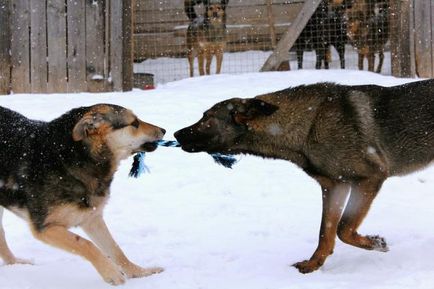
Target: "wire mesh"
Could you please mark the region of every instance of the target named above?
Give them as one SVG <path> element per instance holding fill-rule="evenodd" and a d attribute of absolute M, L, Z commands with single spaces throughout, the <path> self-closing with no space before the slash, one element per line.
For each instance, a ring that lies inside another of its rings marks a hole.
<path fill-rule="evenodd" d="M 298 15 L 305 1 L 301 0 L 170 0 L 136 0 L 134 11 L 134 55 L 135 61 L 134 72 L 139 73 L 149 73 L 154 75 L 156 84 L 190 77 L 188 59 L 189 43 L 202 40 L 197 37 L 191 41 L 191 28 L 194 23 L 213 16 L 209 11 L 210 4 L 222 4 L 225 13 L 222 19 L 225 25 L 224 46 L 224 52 L 221 73 L 235 73 L 258 72 L 288 28 Z M 375 71 L 387 74 L 391 73 L 390 41 L 390 7 L 389 0 L 323 0 L 319 5 L 289 52 L 290 69 L 312 69 L 319 68 L 342 69 L 361 69 Z M 214 54 L 210 70 L 211 75 L 216 73 L 217 62 Z M 201 29 L 210 29 L 213 20 L 209 20 L 208 24 L 195 26 L 201 34 Z M 194 76 L 199 75 L 198 58 L 194 58 Z M 187 16 L 188 10 L 185 5 L 199 17 L 191 20 Z M 212 41 L 205 39 L 201 45 L 208 45 Z M 195 56 L 205 50 L 196 49 Z M 214 32 L 208 32 L 207 38 Z"/>

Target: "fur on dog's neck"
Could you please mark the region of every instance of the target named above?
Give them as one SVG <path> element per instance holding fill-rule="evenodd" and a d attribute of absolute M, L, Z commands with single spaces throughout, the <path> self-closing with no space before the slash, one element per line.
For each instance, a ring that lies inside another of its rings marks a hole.
<path fill-rule="evenodd" d="M 108 188 L 110 184 L 117 167 L 113 160 L 112 155 L 108 148 L 102 144 L 98 151 L 93 151 L 85 141 L 74 141 L 72 137 L 72 132 L 75 125 L 85 112 L 85 108 L 77 108 L 48 123 L 44 123 L 36 133 L 34 138 L 29 141 L 37 145 L 30 145 L 34 151 L 33 156 L 30 157 L 32 165 L 29 167 L 38 167 L 41 169 L 32 178 L 39 179 L 46 179 L 45 172 L 58 172 L 60 176 L 65 173 L 70 175 L 82 183 L 91 190 L 104 190 Z M 95 187 L 94 182 L 100 184 Z M 85 174 L 82 172 L 85 168 Z"/>

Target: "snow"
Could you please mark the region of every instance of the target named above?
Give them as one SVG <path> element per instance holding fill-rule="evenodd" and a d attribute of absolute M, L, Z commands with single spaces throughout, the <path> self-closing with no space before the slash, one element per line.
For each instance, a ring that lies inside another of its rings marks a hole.
<path fill-rule="evenodd" d="M 429 168 L 409 176 L 387 180 L 361 228 L 361 233 L 378 234 L 386 238 L 390 251 L 386 253 L 367 251 L 336 242 L 335 252 L 320 270 L 308 275 L 300 274 L 291 264 L 309 258 L 316 247 L 321 214 L 321 195 L 319 186 L 298 168 L 289 162 L 245 156 L 230 170 L 215 164 L 210 156 L 204 153 L 188 154 L 177 148 L 161 148 L 145 157 L 151 172 L 136 179 L 128 178 L 132 157 L 122 163 L 112 185 L 112 196 L 105 212 L 105 218 L 115 238 L 132 261 L 144 266 L 161 266 L 166 269 L 162 274 L 140 279 L 131 279 L 121 288 L 184 289 L 282 289 L 373 288 L 377 289 L 432 288 L 434 283 L 434 240 L 433 195 L 434 169 Z M 349 84 L 373 83 L 388 86 L 412 81 L 365 72 L 333 70 L 329 71 L 302 70 L 290 72 L 257 73 L 200 77 L 160 85 L 154 90 L 121 93 L 54 95 L 13 95 L 0 97 L 0 105 L 16 110 L 29 117 L 48 121 L 74 107 L 102 102 L 118 104 L 132 109 L 142 119 L 167 129 L 166 139 L 173 139 L 173 132 L 196 121 L 208 107 L 221 100 L 232 97 L 250 97 L 295 85 L 327 81 Z M 32 259 L 36 265 L 0 266 L 0 289 L 32 289 L 113 288 L 105 284 L 91 265 L 78 257 L 43 244 L 33 238 L 26 224 L 11 213 L 4 213 L 5 233 L 12 251 L 19 257 Z"/>

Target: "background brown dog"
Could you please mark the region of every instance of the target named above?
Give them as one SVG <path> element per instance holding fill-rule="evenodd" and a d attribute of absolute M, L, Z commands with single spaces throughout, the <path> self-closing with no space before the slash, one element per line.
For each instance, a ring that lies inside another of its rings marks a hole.
<path fill-rule="evenodd" d="M 198 58 L 199 75 L 210 74 L 210 69 L 213 56 L 215 55 L 216 59 L 216 73 L 220 74 L 223 59 L 223 55 L 226 44 L 226 18 L 225 11 L 226 5 L 221 3 L 218 1 L 210 1 L 212 2 L 205 6 L 205 12 L 204 17 L 200 16 L 191 21 L 188 27 L 186 39 L 187 49 L 187 55 L 189 63 L 189 69 L 190 77 L 194 77 L 194 59 L 196 54 Z"/>
<path fill-rule="evenodd" d="M 374 72 L 375 56 L 378 52 L 379 58 L 378 66 L 375 70 L 379 74 L 381 71 L 384 59 L 384 52 L 385 46 L 390 37 L 389 2 L 388 0 L 355 0 L 351 8 L 346 10 L 344 18 L 346 19 L 347 31 L 347 35 L 351 44 L 355 47 L 358 53 L 358 68 L 363 71 L 363 62 L 366 57 L 368 61 L 368 70 Z"/>
<path fill-rule="evenodd" d="M 368 250 L 388 251 L 387 244 L 381 236 L 361 236 L 357 231 L 382 185 L 388 177 L 406 174 L 426 166 L 434 160 L 434 103 L 432 99 L 434 88 L 434 80 L 428 80 L 392 87 L 382 87 L 373 85 L 347 86 L 328 83 L 297 87 L 259 96 L 251 99 L 230 99 L 217 104 L 205 112 L 203 118 L 193 125 L 176 132 L 175 136 L 186 152 L 199 152 L 235 154 L 250 154 L 268 158 L 288 160 L 298 165 L 309 175 L 319 182 L 322 188 L 323 211 L 318 247 L 310 259 L 295 264 L 301 273 L 307 273 L 318 269 L 333 251 L 336 235 L 345 243 Z"/>

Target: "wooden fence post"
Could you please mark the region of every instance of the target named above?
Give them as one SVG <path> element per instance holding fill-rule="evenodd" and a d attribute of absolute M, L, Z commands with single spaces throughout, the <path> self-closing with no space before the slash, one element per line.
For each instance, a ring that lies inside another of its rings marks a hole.
<path fill-rule="evenodd" d="M 10 93 L 11 83 L 11 64 L 10 47 L 11 43 L 10 28 L 10 5 L 9 0 L 0 0 L 0 56 L 0 94 L 6 94 Z"/>
<path fill-rule="evenodd" d="M 393 0 L 391 3 L 391 36 L 390 43 L 391 41 L 392 73 L 393 76 L 402 77 L 415 77 L 414 36 L 413 29 L 414 25 L 413 12 L 414 7 L 413 4 L 413 0 Z"/>
<path fill-rule="evenodd" d="M 289 50 L 293 45 L 311 17 L 319 5 L 322 0 L 306 0 L 300 12 L 297 16 L 294 22 L 290 26 L 287 31 L 278 43 L 275 50 L 270 56 L 262 67 L 261 71 L 272 71 L 278 69 L 281 63 L 289 59 Z"/>
<path fill-rule="evenodd" d="M 271 43 L 273 50 L 276 46 L 276 35 L 275 26 L 275 21 L 273 13 L 272 4 L 272 0 L 267 0 L 267 12 L 269 29 L 270 33 Z"/>
<path fill-rule="evenodd" d="M 113 81 L 113 91 L 128 91 L 132 89 L 133 85 L 133 54 L 132 43 L 133 21 L 132 12 L 134 0 L 126 0 L 122 1 L 116 0 L 110 0 L 110 26 L 111 30 L 110 47 L 111 76 Z"/>
<path fill-rule="evenodd" d="M 416 75 L 419 77 L 429 78 L 430 77 L 434 77 L 433 57 L 432 44 L 433 41 L 432 36 L 433 26 L 434 22 L 431 9 L 434 4 L 431 0 L 419 0 L 414 2 L 413 6 L 414 12 L 414 25 L 415 37 L 414 41 L 415 45 L 415 55 Z"/>

